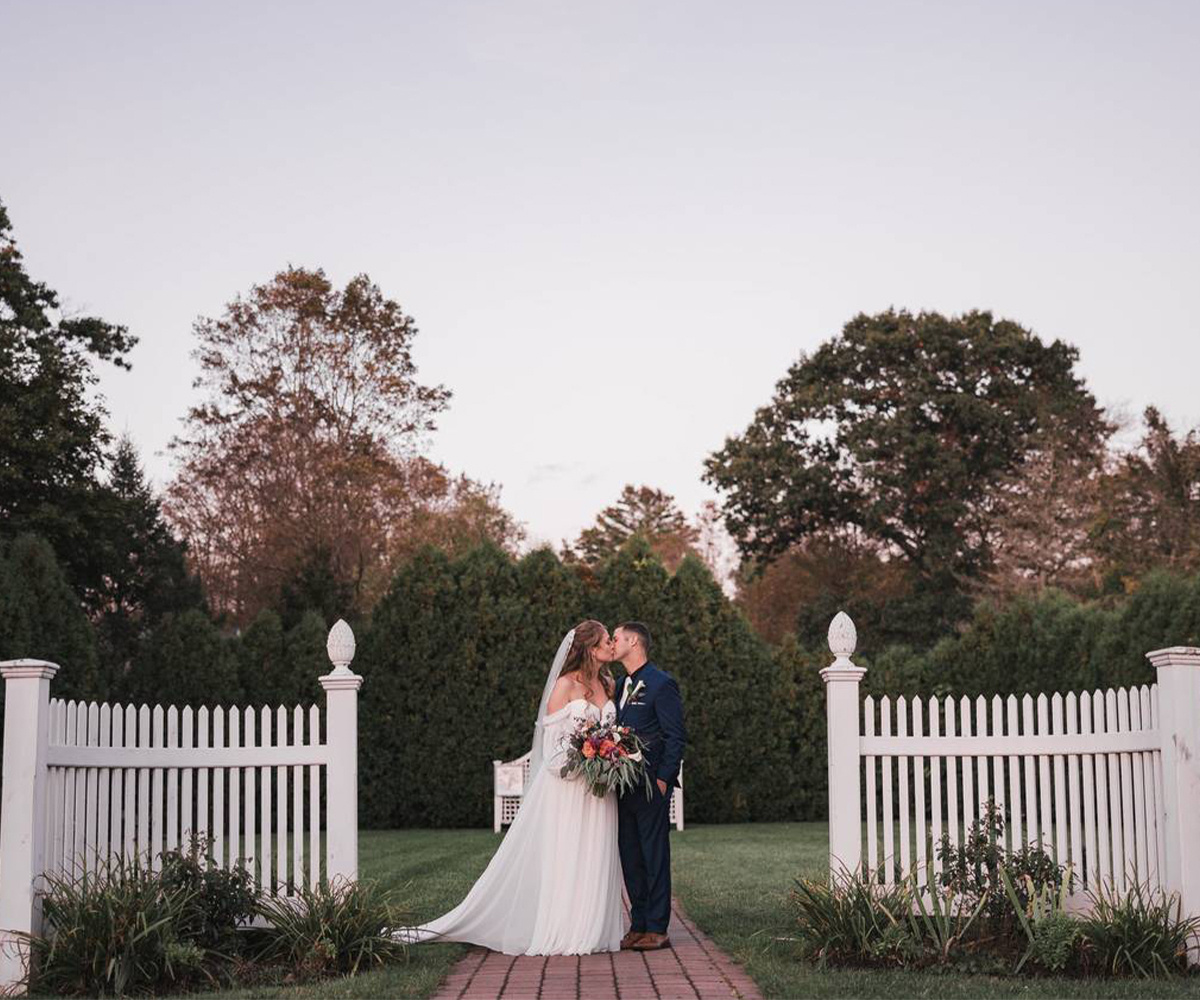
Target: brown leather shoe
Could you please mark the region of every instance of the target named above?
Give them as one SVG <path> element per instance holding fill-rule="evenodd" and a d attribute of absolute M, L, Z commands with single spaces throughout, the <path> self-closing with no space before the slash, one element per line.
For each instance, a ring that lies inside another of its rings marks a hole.
<path fill-rule="evenodd" d="M 645 936 L 645 932 L 630 930 L 622 939 L 620 943 L 620 950 L 630 950 L 636 947 L 638 941 Z"/>
<path fill-rule="evenodd" d="M 666 948 L 670 946 L 670 941 L 668 935 L 664 933 L 647 932 L 635 943 L 631 946 L 635 950 L 656 950 Z"/>

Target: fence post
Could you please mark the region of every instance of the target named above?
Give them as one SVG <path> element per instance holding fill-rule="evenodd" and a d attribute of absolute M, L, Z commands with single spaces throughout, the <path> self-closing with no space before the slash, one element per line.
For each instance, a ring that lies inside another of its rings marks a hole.
<path fill-rule="evenodd" d="M 5 683 L 5 726 L 3 742 L 3 790 L 0 805 L 0 993 L 10 989 L 25 978 L 27 951 L 21 935 L 40 930 L 40 900 L 37 894 L 37 882 L 45 868 L 47 749 L 49 732 L 49 683 L 59 668 L 55 663 L 32 658 L 0 662 L 0 671 Z"/>
<path fill-rule="evenodd" d="M 355 650 L 355 639 L 350 626 L 339 618 L 330 631 L 327 643 L 327 652 L 334 667 L 333 671 L 319 679 L 326 693 L 326 742 L 329 749 L 326 807 L 326 875 L 331 882 L 337 877 L 356 881 L 358 872 L 358 835 L 357 724 L 357 692 L 364 679 L 349 669 Z"/>
<path fill-rule="evenodd" d="M 829 646 L 836 659 L 820 673 L 826 687 L 829 805 L 829 844 L 831 879 L 842 869 L 855 874 L 861 867 L 860 756 L 860 721 L 859 684 L 867 670 L 854 664 L 850 658 L 856 647 L 856 629 L 849 616 L 840 610 L 832 621 L 828 631 Z"/>
<path fill-rule="evenodd" d="M 1164 886 L 1167 890 L 1180 893 L 1183 913 L 1200 917 L 1200 647 L 1171 647 L 1150 652 L 1146 655 L 1156 669 L 1157 675 L 1163 785 L 1162 817 L 1165 825 L 1164 838 L 1166 852 Z M 1193 963 L 1200 961 L 1200 949 L 1193 948 L 1190 956 Z"/>

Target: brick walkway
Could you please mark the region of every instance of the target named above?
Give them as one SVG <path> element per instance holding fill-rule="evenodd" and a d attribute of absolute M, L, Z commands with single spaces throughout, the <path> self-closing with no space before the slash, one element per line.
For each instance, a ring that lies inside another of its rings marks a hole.
<path fill-rule="evenodd" d="M 683 998 L 698 1000 L 738 998 L 757 1000 L 762 996 L 748 976 L 693 925 L 675 898 L 669 931 L 672 947 L 652 952 L 629 951 L 578 956 L 509 956 L 474 947 L 440 986 L 434 1000 L 478 1000 L 530 998 L 546 1000 L 651 1000 L 655 998 Z"/>

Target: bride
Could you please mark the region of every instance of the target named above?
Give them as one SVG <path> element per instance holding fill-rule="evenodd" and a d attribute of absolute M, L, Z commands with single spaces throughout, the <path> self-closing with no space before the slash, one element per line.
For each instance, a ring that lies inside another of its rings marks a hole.
<path fill-rule="evenodd" d="M 614 720 L 614 682 L 608 665 L 613 658 L 612 642 L 605 625 L 590 619 L 573 628 L 561 641 L 543 692 L 534 729 L 530 775 L 517 816 L 483 874 L 456 908 L 426 924 L 397 932 L 409 944 L 435 939 L 480 945 L 505 954 L 570 955 L 619 950 L 622 936 L 621 873 L 617 841 L 617 796 L 596 797 L 574 776 L 563 779 L 559 773 L 565 757 L 564 739 L 583 718 Z"/>

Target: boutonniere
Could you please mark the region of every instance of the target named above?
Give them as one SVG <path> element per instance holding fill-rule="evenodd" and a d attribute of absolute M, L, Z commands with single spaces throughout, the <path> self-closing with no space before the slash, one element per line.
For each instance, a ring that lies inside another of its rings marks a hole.
<path fill-rule="evenodd" d="M 631 686 L 627 681 L 626 690 L 622 699 L 621 708 L 630 703 L 640 706 L 641 702 L 635 700 L 645 687 L 644 680 L 640 679 Z"/>

